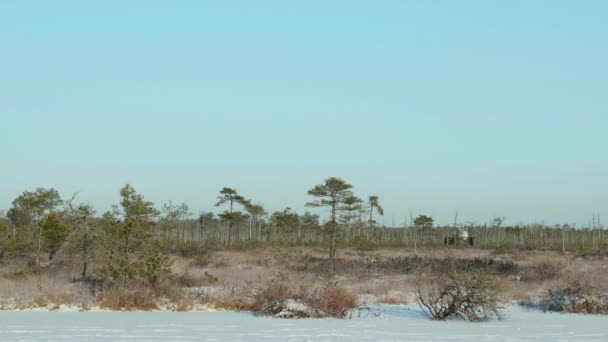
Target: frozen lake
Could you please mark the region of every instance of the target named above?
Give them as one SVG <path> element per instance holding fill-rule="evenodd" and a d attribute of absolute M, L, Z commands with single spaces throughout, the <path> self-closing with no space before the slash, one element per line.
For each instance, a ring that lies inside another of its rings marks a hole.
<path fill-rule="evenodd" d="M 345 320 L 284 320 L 256 317 L 248 313 L 222 312 L 195 312 L 191 313 L 145 312 L 118 313 L 98 312 L 0 312 L 0 341 L 218 341 L 513 341 L 608 341 L 608 316 L 545 314 L 516 307 L 509 309 L 507 320 L 486 323 L 446 322 L 433 322 L 423 317 L 416 306 L 399 307 L 383 306 L 373 310 L 380 315 L 366 315 Z"/>

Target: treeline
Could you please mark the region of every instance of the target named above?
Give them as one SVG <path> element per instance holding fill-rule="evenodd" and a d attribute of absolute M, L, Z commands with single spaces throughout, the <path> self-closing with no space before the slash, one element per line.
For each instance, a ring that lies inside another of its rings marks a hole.
<path fill-rule="evenodd" d="M 536 224 L 530 225 L 504 226 L 502 218 L 498 218 L 488 225 L 472 225 L 465 227 L 436 226 L 432 217 L 422 215 L 411 219 L 402 228 L 377 226 L 376 217 L 384 213 L 378 196 L 369 196 L 364 200 L 354 195 L 351 185 L 334 176 L 311 188 L 308 193 L 311 197 L 308 207 L 325 207 L 328 213 L 328 221 L 322 222 L 318 214 L 307 212 L 300 214 L 289 208 L 268 214 L 262 205 L 242 195 L 236 189 L 226 188 L 220 189 L 216 206 L 224 209 L 222 213 L 203 212 L 195 218 L 186 204 L 166 203 L 159 208 L 139 194 L 128 184 L 120 190 L 120 203 L 107 212 L 99 214 L 89 205 L 76 202 L 75 198 L 65 199 L 54 189 L 39 188 L 33 191 L 25 191 L 12 201 L 12 206 L 0 219 L 0 262 L 28 258 L 36 266 L 46 266 L 62 249 L 78 258 L 82 263 L 81 277 L 85 278 L 90 274 L 89 265 L 95 264 L 94 275 L 119 283 L 141 278 L 153 283 L 169 268 L 167 253 L 180 253 L 187 249 L 202 250 L 212 248 L 247 248 L 273 246 L 310 246 L 327 248 L 330 259 L 335 259 L 337 248 L 346 247 L 369 249 L 383 247 L 406 248 L 447 248 L 468 247 L 470 241 L 480 248 L 514 248 L 589 251 L 607 249 L 606 233 L 599 222 L 590 228 L 580 229 L 566 225 L 550 226 Z M 473 239 L 466 241 L 460 238 L 463 230 Z M 456 242 L 453 247 L 445 243 L 453 236 Z"/>
<path fill-rule="evenodd" d="M 153 285 L 169 274 L 170 260 L 162 250 L 162 241 L 155 239 L 155 233 L 160 213 L 151 202 L 147 201 L 130 186 L 127 185 L 120 190 L 121 203 L 99 217 L 90 205 L 74 203 L 74 199 L 63 200 L 55 189 L 38 188 L 34 191 L 25 191 L 13 201 L 13 205 L 0 223 L 0 262 L 12 261 L 21 262 L 25 260 L 30 269 L 42 268 L 52 263 L 56 255 L 62 251 L 73 259 L 78 259 L 82 266 L 80 278 L 84 280 L 93 279 L 103 280 L 107 284 L 113 286 L 122 286 L 128 283 L 143 282 Z M 94 277 L 89 273 L 89 264 L 95 264 Z"/>

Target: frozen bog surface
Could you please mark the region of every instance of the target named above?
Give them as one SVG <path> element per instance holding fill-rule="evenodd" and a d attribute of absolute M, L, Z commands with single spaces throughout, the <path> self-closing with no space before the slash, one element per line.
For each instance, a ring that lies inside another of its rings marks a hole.
<path fill-rule="evenodd" d="M 608 316 L 595 316 L 552 313 L 545 314 L 536 310 L 528 310 L 515 306 L 506 310 L 506 320 L 483 323 L 472 323 L 456 321 L 442 322 L 429 321 L 415 305 L 403 306 L 384 306 L 374 307 L 369 311 L 354 312 L 351 319 L 310 319 L 288 320 L 260 317 L 244 312 L 192 312 L 186 313 L 150 312 L 0 312 L 0 341 L 226 341 L 604 341 L 608 341 Z"/>

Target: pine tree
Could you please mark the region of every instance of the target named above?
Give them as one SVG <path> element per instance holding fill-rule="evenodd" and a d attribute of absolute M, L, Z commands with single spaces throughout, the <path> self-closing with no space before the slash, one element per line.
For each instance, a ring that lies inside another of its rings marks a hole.
<path fill-rule="evenodd" d="M 11 236 L 9 232 L 9 227 L 7 223 L 0 217 L 0 263 L 2 262 L 5 255 L 7 254 L 8 246 L 9 245 Z"/>
<path fill-rule="evenodd" d="M 332 262 L 335 260 L 336 248 L 336 243 L 338 232 L 338 213 L 341 207 L 349 197 L 354 196 L 350 190 L 352 186 L 341 179 L 336 177 L 332 177 L 325 180 L 323 184 L 317 185 L 308 191 L 308 195 L 316 197 L 321 199 L 305 204 L 310 207 L 330 207 L 331 212 L 331 220 L 325 227 L 325 231 L 330 238 L 329 247 L 329 257 Z"/>
<path fill-rule="evenodd" d="M 224 187 L 220 192 L 216 206 L 220 206 L 226 203 L 230 205 L 228 210 L 218 215 L 223 222 L 227 223 L 228 227 L 226 242 L 226 246 L 229 247 L 232 245 L 233 235 L 233 227 L 238 225 L 246 219 L 246 216 L 241 212 L 233 209 L 235 204 L 239 204 L 245 207 L 249 206 L 251 202 L 239 194 L 235 189 Z"/>
<path fill-rule="evenodd" d="M 66 240 L 70 233 L 70 227 L 62 222 L 60 214 L 56 212 L 51 212 L 44 218 L 40 224 L 43 244 L 48 253 L 48 257 L 49 261 L 52 260 L 56 253 Z"/>
<path fill-rule="evenodd" d="M 279 239 L 282 242 L 286 241 L 291 234 L 292 236 L 295 230 L 300 224 L 300 219 L 299 215 L 291 210 L 291 208 L 287 208 L 282 211 L 278 211 L 272 214 L 270 221 L 274 227 L 276 227 Z"/>
<path fill-rule="evenodd" d="M 345 225 L 347 229 L 347 240 L 348 240 L 351 227 L 353 221 L 358 217 L 362 207 L 363 207 L 363 200 L 353 195 L 346 198 L 338 210 L 342 213 L 339 216 L 339 222 Z"/>
<path fill-rule="evenodd" d="M 36 265 L 40 265 L 40 256 L 43 246 L 43 238 L 41 222 L 46 216 L 57 209 L 63 202 L 57 190 L 51 188 L 47 189 L 43 188 L 37 188 L 34 192 L 25 191 L 12 202 L 13 206 L 7 213 L 8 218 L 20 229 L 27 229 L 29 235 L 35 238 L 36 255 L 35 253 Z"/>
<path fill-rule="evenodd" d="M 93 244 L 96 240 L 98 236 L 98 224 L 94 217 L 95 213 L 94 209 L 89 204 L 81 204 L 74 208 L 70 201 L 68 212 L 69 221 L 72 227 L 72 232 L 69 238 L 72 245 L 76 247 L 80 256 L 82 264 L 81 279 L 85 280 L 87 276 L 87 272 L 89 263 L 92 258 L 92 254 Z"/>
<path fill-rule="evenodd" d="M 434 237 L 435 233 L 433 226 L 434 221 L 433 218 L 425 215 L 420 215 L 414 219 L 413 224 L 414 222 L 415 228 L 422 234 L 423 240 L 429 240 Z"/>
<path fill-rule="evenodd" d="M 369 214 L 369 222 L 368 220 L 369 228 L 370 232 L 373 232 L 373 228 L 375 223 L 375 221 L 373 218 L 373 214 L 375 210 L 381 217 L 384 213 L 383 209 L 379 203 L 379 197 L 374 195 L 375 196 L 369 196 L 368 198 Z"/>
<path fill-rule="evenodd" d="M 153 227 L 155 223 L 154 219 L 159 215 L 159 211 L 154 208 L 153 203 L 145 200 L 142 195 L 138 194 L 133 187 L 127 185 L 120 190 L 122 199 L 121 204 L 122 212 L 115 206 L 113 211 L 104 215 L 105 225 L 103 234 L 104 252 L 101 265 L 96 273 L 105 280 L 118 285 L 126 285 L 134 281 L 143 281 L 151 285 L 156 285 L 160 279 L 170 274 L 170 263 L 168 257 L 161 252 L 159 242 L 153 239 Z"/>

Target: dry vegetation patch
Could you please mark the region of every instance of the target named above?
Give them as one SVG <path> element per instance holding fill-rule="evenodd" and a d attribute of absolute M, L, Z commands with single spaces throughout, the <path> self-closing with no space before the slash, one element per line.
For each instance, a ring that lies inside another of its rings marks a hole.
<path fill-rule="evenodd" d="M 586 284 L 582 284 L 578 282 L 574 282 L 563 288 L 547 290 L 545 295 L 541 299 L 539 304 L 541 309 L 546 312 L 547 311 L 571 313 L 600 314 L 608 314 L 608 293 L 599 291 Z"/>
<path fill-rule="evenodd" d="M 100 294 L 97 298 L 97 302 L 101 308 L 120 311 L 129 311 L 136 310 L 149 311 L 159 309 L 156 300 L 157 296 L 152 291 L 144 289 L 130 289 L 115 287 Z"/>
<path fill-rule="evenodd" d="M 435 283 L 418 288 L 416 298 L 421 309 L 433 320 L 459 319 L 471 321 L 484 321 L 502 318 L 500 300 L 495 290 L 495 279 L 489 274 L 476 270 L 469 270 L 463 271 L 453 270 L 445 274 L 436 274 L 433 278 Z"/>
<path fill-rule="evenodd" d="M 254 311 L 260 314 L 270 316 L 281 318 L 310 318 L 331 317 L 344 318 L 348 312 L 358 304 L 357 300 L 357 296 L 343 288 L 331 283 L 321 287 L 305 285 L 297 285 L 284 281 L 282 282 L 273 282 L 267 287 L 261 290 L 255 297 Z"/>
<path fill-rule="evenodd" d="M 84 281 L 79 278 L 79 264 L 69 264 L 65 251 L 60 251 L 50 266 L 36 267 L 23 261 L 0 265 L 0 306 L 5 308 L 54 307 L 64 304 L 92 307 L 96 305 L 115 310 L 144 310 L 153 309 L 184 310 L 211 307 L 228 310 L 249 310 L 271 315 L 279 313 L 285 308 L 286 302 L 293 308 L 303 304 L 314 312 L 303 317 L 339 316 L 357 304 L 354 294 L 364 299 L 367 304 L 404 304 L 414 299 L 417 283 L 423 291 L 438 287 L 436 275 L 455 271 L 459 273 L 472 269 L 497 279 L 496 293 L 505 299 L 537 304 L 549 294 L 545 289 L 552 289 L 551 295 L 555 297 L 576 280 L 595 290 L 586 296 L 596 303 L 608 281 L 608 264 L 602 256 L 583 256 L 567 253 L 512 250 L 508 253 L 497 255 L 485 250 L 473 249 L 444 249 L 432 250 L 420 249 L 415 255 L 412 250 L 394 249 L 377 249 L 369 252 L 347 249 L 339 253 L 333 272 L 325 250 L 311 247 L 228 250 L 193 249 L 173 254 L 172 275 L 152 286 L 130 285 L 126 288 L 108 288 L 92 274 Z M 547 310 L 601 313 L 602 302 L 597 306 L 586 304 L 572 308 L 567 305 L 547 306 Z M 338 281 L 341 286 L 333 285 L 326 279 Z M 570 293 L 563 298 L 579 298 Z M 426 276 L 424 283 L 416 282 Z"/>

